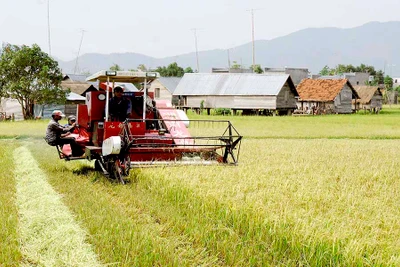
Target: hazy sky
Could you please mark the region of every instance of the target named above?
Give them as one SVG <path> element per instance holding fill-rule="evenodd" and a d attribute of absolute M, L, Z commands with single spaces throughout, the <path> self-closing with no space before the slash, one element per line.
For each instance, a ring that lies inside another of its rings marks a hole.
<path fill-rule="evenodd" d="M 371 21 L 400 21 L 400 0 L 337 0 L 333 1 L 311 0 L 278 0 L 274 1 L 256 0 L 191 0 L 108 0 L 49 0 L 51 54 L 63 60 L 72 60 L 77 56 L 83 31 L 85 29 L 80 54 L 93 53 L 135 52 L 155 57 L 173 56 L 196 51 L 193 28 L 197 28 L 197 38 L 198 50 L 225 49 L 251 42 L 251 13 L 247 10 L 254 9 L 255 39 L 271 39 L 310 27 L 330 27 L 349 28 L 356 27 Z M 0 42 L 30 45 L 36 42 L 44 51 L 49 52 L 48 35 L 47 0 L 0 0 Z"/>

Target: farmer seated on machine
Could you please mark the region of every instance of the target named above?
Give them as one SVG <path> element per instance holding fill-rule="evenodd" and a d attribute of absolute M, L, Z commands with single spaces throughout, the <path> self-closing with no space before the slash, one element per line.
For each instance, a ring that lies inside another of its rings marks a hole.
<path fill-rule="evenodd" d="M 62 147 L 65 145 L 69 144 L 71 148 L 73 157 L 81 157 L 84 153 L 82 147 L 77 144 L 74 137 L 70 137 L 71 133 L 71 129 L 75 127 L 76 123 L 73 123 L 69 126 L 63 126 L 59 124 L 59 120 L 66 116 L 59 110 L 54 110 L 52 113 L 52 119 L 49 123 L 47 127 L 45 140 L 49 145 L 54 146 L 58 146 Z M 70 155 L 64 155 L 68 157 L 72 155 Z"/>

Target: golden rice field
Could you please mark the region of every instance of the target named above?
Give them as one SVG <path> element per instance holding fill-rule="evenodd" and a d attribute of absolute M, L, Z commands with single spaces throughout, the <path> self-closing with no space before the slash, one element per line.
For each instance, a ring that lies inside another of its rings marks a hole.
<path fill-rule="evenodd" d="M 42 140 L 47 122 L 0 122 L 0 226 L 0 266 L 272 266 L 400 266 L 400 163 L 398 158 L 400 143 L 400 109 L 393 106 L 378 115 L 363 114 L 299 117 L 212 117 L 212 119 L 229 119 L 240 133 L 244 135 L 238 166 L 223 167 L 219 166 L 182 166 L 135 169 L 131 172 L 128 185 L 112 183 L 93 170 L 93 162 L 66 162 L 59 160 L 55 149 Z M 41 237 L 42 242 L 33 242 L 31 237 L 39 226 L 47 225 L 49 216 L 40 214 L 55 214 L 51 222 L 58 221 L 61 228 Z M 48 255 L 45 246 L 71 249 L 70 242 L 76 242 L 71 258 L 55 249 Z M 51 203 L 44 206 L 62 205 L 54 211 L 45 210 L 39 203 Z M 206 120 L 207 116 L 192 115 Z"/>

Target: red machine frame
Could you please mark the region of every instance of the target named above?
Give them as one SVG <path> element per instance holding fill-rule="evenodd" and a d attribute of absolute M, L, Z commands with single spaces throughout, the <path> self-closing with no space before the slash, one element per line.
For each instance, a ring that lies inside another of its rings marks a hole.
<path fill-rule="evenodd" d="M 210 164 L 214 163 L 231 164 L 237 165 L 242 137 L 229 121 L 205 120 L 187 120 L 180 118 L 179 111 L 164 102 L 154 102 L 152 93 L 147 92 L 147 83 L 159 77 L 159 73 L 149 72 L 119 72 L 102 71 L 88 78 L 89 81 L 107 82 L 106 88 L 114 88 L 115 82 L 136 83 L 142 83 L 144 88 L 141 92 L 124 92 L 124 97 L 129 99 L 132 104 L 132 114 L 123 122 L 110 121 L 108 107 L 111 91 L 94 91 L 86 93 L 86 103 L 77 107 L 77 121 L 80 133 L 76 135 L 76 140 L 85 150 L 85 159 L 95 160 L 95 168 L 110 177 L 124 183 L 124 176 L 128 175 L 132 165 L 179 164 Z M 222 133 L 214 136 L 192 136 L 186 126 L 194 123 L 203 124 L 222 125 Z M 66 160 L 83 159 L 65 157 Z"/>

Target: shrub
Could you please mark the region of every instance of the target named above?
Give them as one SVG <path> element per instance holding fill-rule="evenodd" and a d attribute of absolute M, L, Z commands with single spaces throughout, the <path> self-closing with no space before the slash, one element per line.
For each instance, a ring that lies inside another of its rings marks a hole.
<path fill-rule="evenodd" d="M 225 108 L 218 108 L 216 109 L 215 110 L 215 115 L 230 115 L 231 113 L 231 109 Z"/>

